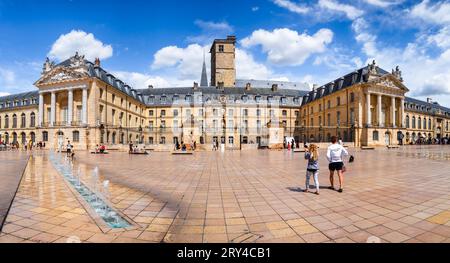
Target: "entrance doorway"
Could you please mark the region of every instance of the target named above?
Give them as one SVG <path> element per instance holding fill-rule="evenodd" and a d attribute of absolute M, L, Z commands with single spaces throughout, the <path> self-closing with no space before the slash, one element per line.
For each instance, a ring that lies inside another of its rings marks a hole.
<path fill-rule="evenodd" d="M 385 145 L 390 145 L 391 143 L 390 136 L 390 132 L 386 132 L 385 135 Z"/>

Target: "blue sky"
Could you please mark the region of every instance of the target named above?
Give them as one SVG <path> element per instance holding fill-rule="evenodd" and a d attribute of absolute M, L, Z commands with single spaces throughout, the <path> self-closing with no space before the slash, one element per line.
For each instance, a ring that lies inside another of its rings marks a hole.
<path fill-rule="evenodd" d="M 144 88 L 151 84 L 159 87 L 192 85 L 192 81 L 199 81 L 203 54 L 207 52 L 212 39 L 225 37 L 231 33 L 238 37 L 236 66 L 238 78 L 271 79 L 296 81 L 323 84 L 365 65 L 374 58 L 381 67 L 390 70 L 399 64 L 411 96 L 423 99 L 430 97 L 450 107 L 450 2 L 425 0 L 359 0 L 355 1 L 333 0 L 321 0 L 301 1 L 297 0 L 183 1 L 133 1 L 103 0 L 89 1 L 79 0 L 39 1 L 0 0 L 0 94 L 14 93 L 33 89 L 33 82 L 39 78 L 45 56 L 59 62 L 78 51 L 90 59 L 100 57 L 104 68 L 137 88 Z"/>

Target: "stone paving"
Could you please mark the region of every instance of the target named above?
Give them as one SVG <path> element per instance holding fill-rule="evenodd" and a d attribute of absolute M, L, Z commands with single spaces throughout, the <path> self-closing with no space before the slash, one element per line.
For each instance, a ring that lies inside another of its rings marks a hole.
<path fill-rule="evenodd" d="M 0 169 L 0 230 L 1 230 L 9 209 L 17 190 L 28 160 L 28 156 L 26 153 L 18 152 L 12 152 L 0 151 L 1 168 Z"/>
<path fill-rule="evenodd" d="M 350 150 L 356 157 L 355 163 L 347 164 L 344 193 L 325 189 L 329 186 L 327 164 L 321 150 L 320 195 L 303 193 L 306 165 L 302 154 L 282 151 L 198 152 L 191 156 L 154 152 L 147 156 L 130 155 L 123 153 L 112 153 L 108 155 L 92 155 L 79 151 L 74 165 L 83 171 L 83 181 L 88 181 L 92 170 L 95 166 L 99 167 L 101 180 L 111 180 L 111 203 L 123 213 L 134 221 L 136 228 L 132 230 L 101 229 L 91 217 L 70 187 L 49 163 L 47 153 L 35 153 L 29 163 L 0 238 L 0 242 L 64 242 L 76 240 L 84 242 L 328 242 L 449 242 L 450 238 L 450 146 L 410 146 L 398 149 L 378 149 L 374 151 Z"/>

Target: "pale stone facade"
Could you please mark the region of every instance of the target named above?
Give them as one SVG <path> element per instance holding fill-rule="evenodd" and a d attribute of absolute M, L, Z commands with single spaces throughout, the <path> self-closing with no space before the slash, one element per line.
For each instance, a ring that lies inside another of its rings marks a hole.
<path fill-rule="evenodd" d="M 240 86 L 236 85 L 234 60 L 235 38 L 231 36 L 225 40 L 216 40 L 212 47 L 211 82 L 213 87 L 199 87 L 196 83 L 192 87 L 176 88 L 149 88 L 135 90 L 101 68 L 99 59 L 91 63 L 78 54 L 58 65 L 46 60 L 41 77 L 35 84 L 39 91 L 0 97 L 0 140 L 8 143 L 43 142 L 50 148 L 58 148 L 70 140 L 76 149 L 92 149 L 99 144 L 106 144 L 109 148 L 128 149 L 128 143 L 145 144 L 148 148 L 172 150 L 176 142 L 190 144 L 196 143 L 197 148 L 210 150 L 216 142 L 225 149 L 252 149 L 275 146 L 285 139 L 293 139 L 297 142 L 328 142 L 331 136 L 338 136 L 344 141 L 359 146 L 375 146 L 423 142 L 431 138 L 444 138 L 449 136 L 450 109 L 429 101 L 425 102 L 405 97 L 408 90 L 404 85 L 398 68 L 390 73 L 380 68 L 374 63 L 312 90 L 290 83 L 239 80 Z"/>

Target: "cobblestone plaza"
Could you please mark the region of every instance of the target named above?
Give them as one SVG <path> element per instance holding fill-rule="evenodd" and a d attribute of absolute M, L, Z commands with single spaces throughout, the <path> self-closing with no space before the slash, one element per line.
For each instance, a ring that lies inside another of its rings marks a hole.
<path fill-rule="evenodd" d="M 320 151 L 320 173 L 321 195 L 303 193 L 306 164 L 302 153 L 266 150 L 254 151 L 197 152 L 192 155 L 172 155 L 168 152 L 153 152 L 148 155 L 131 155 L 114 151 L 108 155 L 92 155 L 87 152 L 78 151 L 73 165 L 75 170 L 81 169 L 81 181 L 90 182 L 91 172 L 97 165 L 99 169 L 99 181 L 110 180 L 110 204 L 133 225 L 125 229 L 114 229 L 102 226 L 79 196 L 50 163 L 48 151 L 35 151 L 29 155 L 22 152 L 0 152 L 0 163 L 13 164 L 0 174 L 2 182 L 12 182 L 10 187 L 1 188 L 2 196 L 11 196 L 12 203 L 8 212 L 9 202 L 2 202 L 5 219 L 0 236 L 0 242 L 166 242 L 170 243 L 215 242 L 287 242 L 291 243 L 322 242 L 450 242 L 450 146 L 408 146 L 396 149 L 379 149 L 373 150 L 349 149 L 356 159 L 355 163 L 347 164 L 344 193 L 326 189 L 329 185 L 327 165 L 324 150 Z M 23 175 L 14 199 L 14 193 L 23 171 Z"/>

